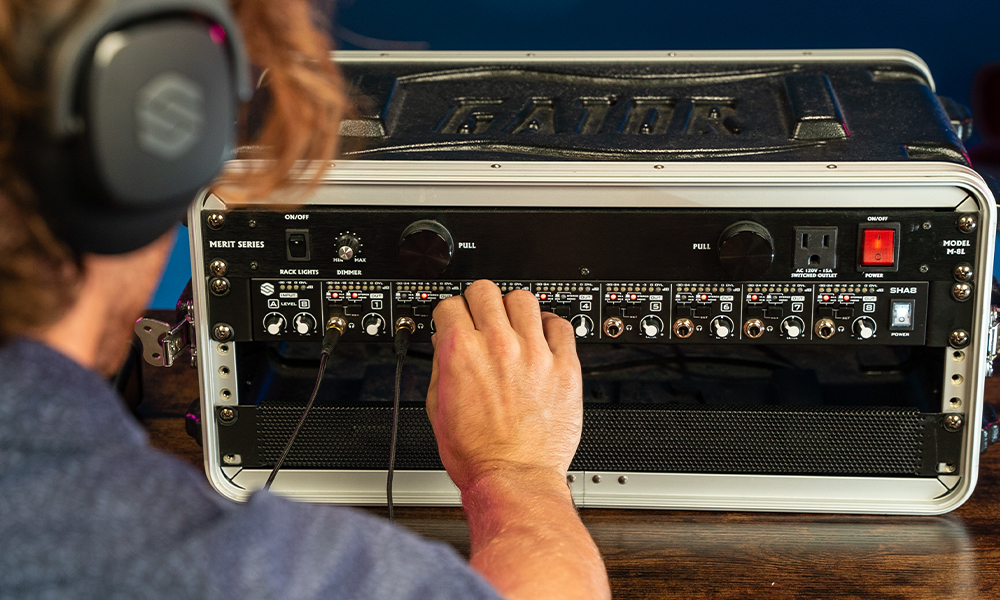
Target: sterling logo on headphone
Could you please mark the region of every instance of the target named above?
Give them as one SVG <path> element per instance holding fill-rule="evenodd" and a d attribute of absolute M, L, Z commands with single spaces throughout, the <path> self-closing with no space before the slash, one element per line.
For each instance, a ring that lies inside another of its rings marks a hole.
<path fill-rule="evenodd" d="M 204 96 L 201 85 L 175 72 L 167 72 L 156 77 L 138 91 L 136 109 L 138 141 L 141 148 L 152 155 L 168 160 L 174 160 L 182 156 L 198 143 L 206 120 Z"/>

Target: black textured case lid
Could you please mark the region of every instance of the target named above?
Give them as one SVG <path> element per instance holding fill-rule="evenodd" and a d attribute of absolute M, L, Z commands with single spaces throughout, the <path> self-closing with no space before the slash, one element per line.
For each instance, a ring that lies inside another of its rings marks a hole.
<path fill-rule="evenodd" d="M 839 61 L 689 61 L 564 61 L 522 63 L 485 56 L 478 64 L 465 60 L 449 63 L 445 53 L 435 61 L 350 60 L 342 65 L 357 112 L 342 124 L 344 158 L 428 160 L 647 160 L 883 161 L 936 160 L 968 165 L 962 142 L 924 73 L 911 64 L 880 59 Z"/>

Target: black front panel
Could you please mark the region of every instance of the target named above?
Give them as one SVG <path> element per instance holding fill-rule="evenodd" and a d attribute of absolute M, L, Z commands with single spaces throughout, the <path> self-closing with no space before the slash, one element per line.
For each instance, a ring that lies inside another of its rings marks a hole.
<path fill-rule="evenodd" d="M 322 324 L 333 315 L 344 316 L 350 326 L 344 342 L 389 342 L 391 325 L 401 316 L 413 317 L 418 326 L 417 339 L 427 341 L 432 330 L 432 310 L 439 299 L 461 293 L 475 278 L 491 278 L 505 290 L 526 289 L 534 293 L 543 307 L 573 321 L 581 342 L 680 343 L 805 343 L 945 346 L 954 329 L 972 330 L 973 303 L 953 296 L 956 266 L 975 263 L 976 234 L 959 231 L 955 212 L 885 210 L 881 211 L 484 210 L 329 209 L 312 208 L 304 212 L 239 210 L 228 213 L 222 230 L 204 229 L 206 270 L 215 261 L 225 262 L 228 292 L 210 297 L 210 320 L 233 325 L 236 341 L 316 341 L 322 337 Z M 453 249 L 437 278 L 415 277 L 401 254 L 401 239 L 410 224 L 431 220 L 444 228 Z M 884 233 L 883 248 L 865 249 L 868 230 Z M 346 236 L 357 246 L 346 261 L 338 255 Z"/>
<path fill-rule="evenodd" d="M 958 213 L 945 210 L 619 210 L 343 208 L 310 207 L 296 212 L 262 209 L 228 211 L 221 228 L 202 227 L 210 323 L 231 325 L 236 343 L 240 418 L 218 427 L 221 454 L 240 455 L 243 467 L 271 467 L 312 388 L 324 323 L 335 315 L 348 323 L 313 412 L 287 461 L 286 468 L 381 469 L 386 466 L 393 376 L 392 325 L 402 316 L 417 324 L 404 374 L 398 469 L 439 469 L 441 464 L 422 403 L 429 379 L 434 306 L 443 299 L 461 294 L 475 279 L 490 278 L 505 292 L 528 289 L 545 309 L 573 322 L 584 375 L 585 429 L 573 469 L 612 471 L 932 477 L 959 464 L 962 432 L 947 432 L 941 421 L 942 388 L 951 332 L 973 330 L 975 280 L 959 277 L 963 263 L 975 269 L 979 232 L 961 230 Z M 961 298 L 961 283 L 972 293 Z"/>

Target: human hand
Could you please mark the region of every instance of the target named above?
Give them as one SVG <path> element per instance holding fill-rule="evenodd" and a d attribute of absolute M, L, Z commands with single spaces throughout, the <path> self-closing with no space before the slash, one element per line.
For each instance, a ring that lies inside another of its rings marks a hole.
<path fill-rule="evenodd" d="M 493 470 L 520 471 L 543 477 L 558 476 L 562 483 L 580 440 L 582 428 L 582 377 L 571 323 L 551 313 L 541 313 L 536 299 L 529 291 L 517 290 L 502 296 L 498 287 L 485 279 L 472 284 L 463 297 L 453 297 L 440 302 L 434 312 L 435 327 L 433 369 L 427 397 L 427 412 L 435 433 L 442 462 L 455 484 L 462 490 Z"/>

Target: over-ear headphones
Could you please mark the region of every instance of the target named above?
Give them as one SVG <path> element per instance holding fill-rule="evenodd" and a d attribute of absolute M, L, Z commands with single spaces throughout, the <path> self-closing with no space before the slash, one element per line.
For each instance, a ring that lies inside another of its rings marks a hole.
<path fill-rule="evenodd" d="M 148 244 L 169 230 L 182 216 L 198 190 L 212 181 L 234 149 L 238 102 L 248 100 L 252 92 L 244 43 L 227 0 L 95 0 L 89 9 L 58 35 L 42 62 L 45 92 L 50 106 L 44 120 L 19 140 L 27 150 L 25 168 L 37 195 L 41 213 L 58 236 L 78 252 L 109 254 L 127 252 Z"/>

